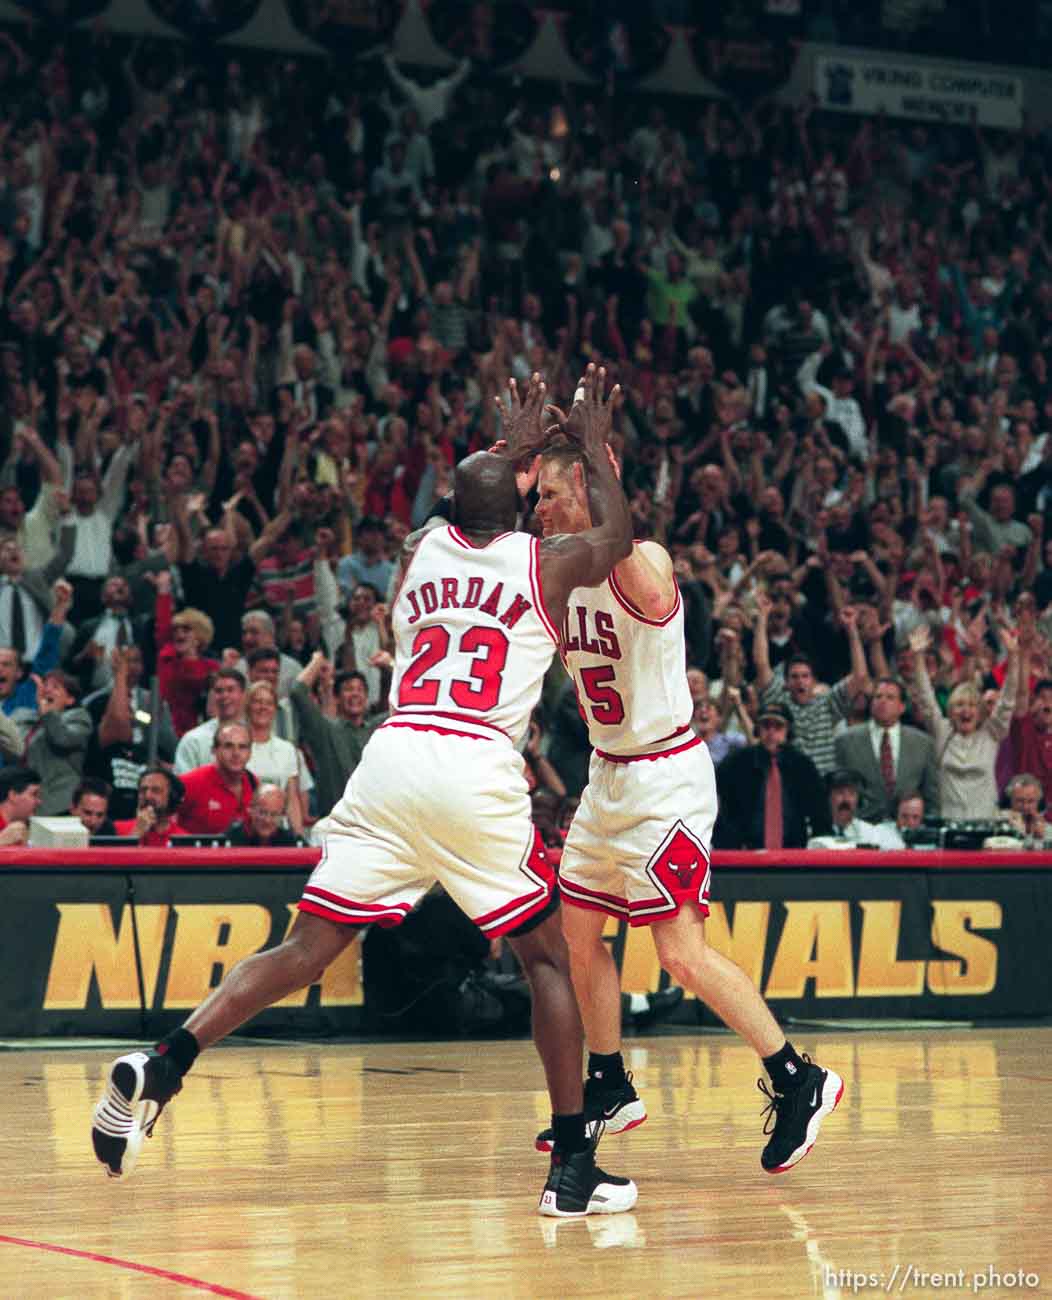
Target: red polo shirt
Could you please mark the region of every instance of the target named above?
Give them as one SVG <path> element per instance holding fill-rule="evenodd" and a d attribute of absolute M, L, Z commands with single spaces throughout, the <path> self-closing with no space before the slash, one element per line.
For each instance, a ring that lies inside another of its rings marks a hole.
<path fill-rule="evenodd" d="M 162 831 L 155 828 L 138 838 L 140 845 L 144 847 L 168 847 L 172 836 L 185 835 L 188 831 L 173 818 L 169 822 L 167 829 Z M 136 823 L 136 818 L 124 820 L 119 820 L 114 823 L 117 834 L 123 836 L 137 836 Z"/>
<path fill-rule="evenodd" d="M 185 833 L 222 835 L 234 820 L 247 819 L 254 786 L 247 773 L 243 773 L 240 796 L 234 794 L 222 780 L 216 764 L 212 763 L 193 769 L 181 777 L 187 795 L 179 807 L 179 822 Z"/>

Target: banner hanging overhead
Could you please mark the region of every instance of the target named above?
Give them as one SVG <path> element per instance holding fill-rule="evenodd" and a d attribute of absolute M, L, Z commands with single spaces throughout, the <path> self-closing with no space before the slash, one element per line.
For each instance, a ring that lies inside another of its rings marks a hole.
<path fill-rule="evenodd" d="M 962 124 L 975 120 L 981 127 L 1017 129 L 1022 125 L 1024 104 L 1023 79 L 1017 76 L 988 72 L 973 64 L 966 67 L 937 66 L 895 58 L 882 58 L 838 53 L 834 55 L 817 55 L 814 60 L 814 89 L 820 106 L 829 110 L 863 114 L 885 112 L 890 116 Z"/>

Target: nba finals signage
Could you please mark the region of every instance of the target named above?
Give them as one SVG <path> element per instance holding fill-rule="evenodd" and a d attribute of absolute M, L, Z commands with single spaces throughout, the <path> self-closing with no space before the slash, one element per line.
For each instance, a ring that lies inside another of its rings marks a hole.
<path fill-rule="evenodd" d="M 823 867 L 814 870 L 718 866 L 707 930 L 709 942 L 744 969 L 780 1015 L 817 1017 L 966 1019 L 1052 1015 L 1052 969 L 1044 956 L 1052 920 L 1052 868 L 976 871 Z M 293 920 L 306 873 L 296 869 L 251 870 L 215 867 L 204 870 L 0 869 L 6 906 L 0 916 L 0 1035 L 13 1036 L 158 1033 L 181 1022 L 238 960 L 282 940 Z M 294 994 L 260 1016 L 254 1026 L 265 1033 L 352 1033 L 362 1031 L 369 988 L 362 985 L 360 944 L 355 942 L 317 985 Z M 612 923 L 610 936 L 626 993 L 657 989 L 661 970 L 647 929 L 623 930 Z M 456 1026 L 434 1026 L 437 1035 L 456 1033 Z"/>
<path fill-rule="evenodd" d="M 829 110 L 871 115 L 885 111 L 889 116 L 969 125 L 974 119 L 980 126 L 1016 130 L 1022 126 L 1024 103 L 1023 81 L 1020 77 L 993 72 L 975 64 L 957 68 L 878 56 L 839 53 L 814 55 L 814 90 L 820 107 Z"/>

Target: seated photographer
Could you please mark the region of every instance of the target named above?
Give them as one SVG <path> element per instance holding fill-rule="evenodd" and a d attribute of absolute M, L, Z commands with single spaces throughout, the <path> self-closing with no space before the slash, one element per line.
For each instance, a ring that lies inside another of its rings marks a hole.
<path fill-rule="evenodd" d="M 1044 814 L 1044 801 L 1042 783 L 1037 776 L 1025 772 L 1015 775 L 1004 790 L 1009 809 L 1001 814 L 1003 819 L 1013 828 L 1022 834 L 1029 847 L 1039 848 L 1052 847 L 1052 824 L 1047 821 Z"/>
<path fill-rule="evenodd" d="M 833 833 L 813 836 L 807 842 L 807 849 L 843 848 L 845 844 L 880 849 L 904 849 L 905 844 L 897 829 L 888 823 L 874 824 L 856 817 L 862 780 L 859 774 L 849 769 L 834 769 L 826 779 Z"/>
<path fill-rule="evenodd" d="M 294 833 L 283 825 L 287 801 L 286 792 L 273 783 L 261 783 L 257 788 L 250 803 L 246 819 L 236 821 L 229 827 L 228 838 L 231 846 L 271 848 L 296 847 L 299 841 Z"/>

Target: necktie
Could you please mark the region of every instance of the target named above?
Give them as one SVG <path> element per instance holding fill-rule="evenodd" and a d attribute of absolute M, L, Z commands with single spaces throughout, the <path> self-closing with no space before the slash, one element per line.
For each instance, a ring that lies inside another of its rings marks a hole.
<path fill-rule="evenodd" d="M 24 609 L 22 599 L 22 592 L 16 584 L 11 584 L 12 601 L 11 612 L 11 646 L 23 658 L 26 650 L 26 633 Z"/>
<path fill-rule="evenodd" d="M 126 619 L 121 616 L 118 620 L 118 626 L 116 638 L 116 643 L 117 647 L 124 647 L 128 645 L 129 639 Z"/>
<path fill-rule="evenodd" d="M 780 772 L 776 759 L 772 757 L 766 782 L 765 793 L 764 826 L 764 848 L 769 850 L 783 848 L 782 789 L 782 784 Z"/>
<path fill-rule="evenodd" d="M 893 802 L 895 791 L 895 770 L 889 731 L 884 729 L 880 750 L 880 764 L 882 777 L 888 799 Z"/>

